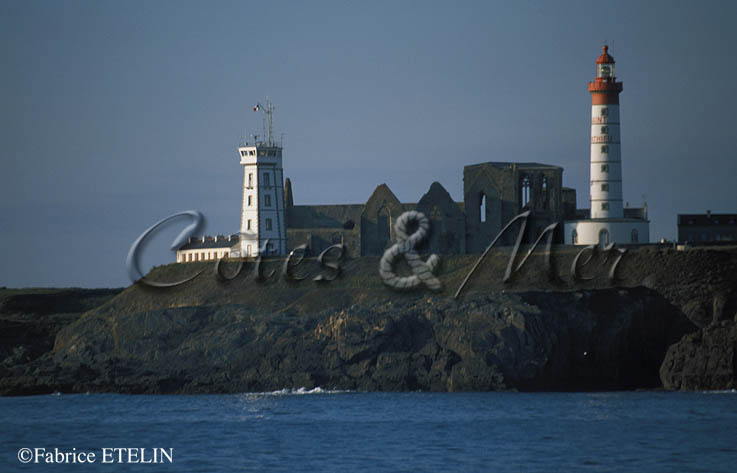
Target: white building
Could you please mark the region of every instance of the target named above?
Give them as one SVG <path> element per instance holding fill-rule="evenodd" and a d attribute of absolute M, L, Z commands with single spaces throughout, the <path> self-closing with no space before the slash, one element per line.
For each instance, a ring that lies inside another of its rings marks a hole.
<path fill-rule="evenodd" d="M 243 167 L 242 207 L 240 231 L 240 257 L 258 256 L 260 252 L 282 255 L 286 253 L 286 238 L 282 157 L 282 148 L 267 142 L 256 145 L 239 147 L 240 163 Z"/>
<path fill-rule="evenodd" d="M 647 218 L 646 210 L 635 209 L 631 212 L 623 206 L 622 183 L 622 169 L 620 131 L 619 94 L 622 90 L 622 82 L 618 82 L 614 74 L 614 60 L 608 53 L 608 46 L 603 46 L 603 53 L 596 62 L 596 78 L 594 82 L 589 82 L 588 89 L 592 97 L 590 159 L 590 219 L 565 221 L 565 243 L 583 245 L 598 244 L 603 246 L 610 243 L 628 244 L 649 243 L 649 222 Z"/>
<path fill-rule="evenodd" d="M 177 262 L 203 261 L 225 257 L 254 257 L 260 254 L 282 255 L 286 253 L 286 232 L 284 190 L 284 180 L 282 162 L 282 147 L 273 142 L 271 130 L 273 107 L 268 100 L 265 112 L 259 104 L 254 107 L 254 111 L 264 111 L 268 122 L 268 133 L 265 141 L 255 142 L 251 145 L 247 143 L 237 148 L 240 162 L 243 168 L 242 203 L 240 234 L 227 237 L 210 237 L 192 238 L 177 251 Z"/>
<path fill-rule="evenodd" d="M 176 253 L 176 261 L 179 263 L 216 260 L 223 258 L 229 258 L 232 252 L 236 252 L 240 251 L 239 234 L 224 236 L 220 235 L 213 237 L 209 236 L 195 237 L 190 237 L 187 242 L 179 248 Z"/>

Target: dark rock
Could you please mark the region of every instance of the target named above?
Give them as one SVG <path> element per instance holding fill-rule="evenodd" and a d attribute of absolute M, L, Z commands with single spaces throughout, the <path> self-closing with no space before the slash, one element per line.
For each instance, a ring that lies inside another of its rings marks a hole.
<path fill-rule="evenodd" d="M 54 390 L 71 385 L 72 391 L 165 392 L 223 392 L 276 390 L 287 387 L 321 387 L 366 390 L 428 390 L 441 391 L 518 389 L 523 390 L 625 389 L 660 386 L 658 371 L 667 347 L 695 328 L 681 313 L 653 290 L 639 288 L 624 290 L 596 290 L 573 293 L 537 292 L 514 294 L 474 295 L 459 301 L 445 297 L 398 299 L 371 305 L 354 304 L 347 309 L 300 315 L 289 311 L 256 315 L 244 305 L 184 307 L 129 314 L 92 313 L 60 330 L 51 361 L 62 369 L 68 379 Z"/>
<path fill-rule="evenodd" d="M 660 370 L 660 375 L 663 385 L 666 389 L 679 390 L 712 390 L 733 389 L 737 388 L 737 321 L 723 321 L 683 337 L 683 339 L 670 347 Z"/>

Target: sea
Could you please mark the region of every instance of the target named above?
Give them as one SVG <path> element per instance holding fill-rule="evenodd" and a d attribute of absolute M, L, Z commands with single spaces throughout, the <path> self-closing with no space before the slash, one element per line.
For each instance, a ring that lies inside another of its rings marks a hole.
<path fill-rule="evenodd" d="M 193 472 L 275 471 L 398 472 L 437 471 L 522 472 L 692 472 L 737 472 L 737 391 L 702 392 L 490 393 L 358 392 L 336 391 L 317 388 L 223 395 L 167 395 L 63 394 L 0 398 L 0 472 L 75 472 L 98 471 Z"/>

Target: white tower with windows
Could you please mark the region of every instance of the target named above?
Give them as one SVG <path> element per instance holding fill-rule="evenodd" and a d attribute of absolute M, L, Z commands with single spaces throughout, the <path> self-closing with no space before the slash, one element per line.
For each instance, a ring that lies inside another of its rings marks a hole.
<path fill-rule="evenodd" d="M 608 47 L 603 45 L 603 52 L 596 61 L 596 80 L 588 83 L 588 89 L 592 97 L 590 142 L 590 219 L 565 221 L 565 243 L 580 245 L 598 244 L 603 247 L 611 243 L 628 244 L 649 243 L 649 224 L 646 206 L 641 209 L 625 208 L 623 204 L 619 101 L 619 94 L 623 91 L 622 82 L 617 81 L 614 72 L 615 61 L 608 53 Z"/>
<path fill-rule="evenodd" d="M 622 90 L 622 83 L 616 81 L 614 74 L 614 59 L 607 53 L 608 47 L 604 46 L 604 52 L 596 62 L 596 82 L 589 82 L 589 91 L 592 95 L 590 170 L 590 186 L 591 219 L 623 218 L 621 156 L 619 110 L 619 94 Z"/>
<path fill-rule="evenodd" d="M 242 207 L 240 231 L 240 257 L 246 257 L 270 254 L 279 255 L 286 254 L 286 238 L 282 154 L 282 147 L 275 144 L 271 139 L 272 104 L 267 101 L 266 113 L 268 122 L 268 133 L 265 141 L 239 146 L 238 150 L 243 171 Z M 258 104 L 253 110 L 261 111 L 262 107 Z"/>

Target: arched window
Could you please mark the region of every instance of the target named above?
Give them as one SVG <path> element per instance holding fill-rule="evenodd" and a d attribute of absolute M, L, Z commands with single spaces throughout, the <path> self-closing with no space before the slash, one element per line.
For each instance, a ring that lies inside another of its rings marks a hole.
<path fill-rule="evenodd" d="M 480 199 L 480 205 L 479 209 L 480 215 L 480 220 L 478 220 L 482 223 L 485 223 L 487 218 L 487 208 L 486 195 L 482 193 Z"/>
<path fill-rule="evenodd" d="M 433 226 L 432 231 L 438 231 L 441 233 L 446 233 L 446 222 L 443 216 L 442 212 L 438 206 L 433 206 L 430 213 L 430 219 Z"/>
<path fill-rule="evenodd" d="M 604 229 L 601 229 L 599 233 L 599 244 L 602 248 L 603 247 L 609 244 L 609 234 L 608 230 Z"/>
<path fill-rule="evenodd" d="M 528 205 L 531 198 L 530 181 L 528 176 L 524 176 L 522 180 L 521 189 L 521 207 L 523 208 Z"/>
<path fill-rule="evenodd" d="M 549 206 L 548 184 L 547 177 L 543 175 L 541 188 L 542 190 L 542 204 L 543 208 L 547 210 Z"/>
<path fill-rule="evenodd" d="M 571 236 L 572 240 L 572 244 L 574 245 L 578 244 L 578 234 L 576 229 L 573 229 L 572 232 Z"/>
<path fill-rule="evenodd" d="M 637 229 L 632 229 L 631 234 L 631 243 L 638 243 L 638 239 L 639 237 Z"/>
<path fill-rule="evenodd" d="M 383 249 L 386 245 L 390 239 L 390 232 L 391 218 L 389 210 L 385 207 L 382 206 L 378 211 L 377 216 L 377 234 L 379 246 Z"/>

